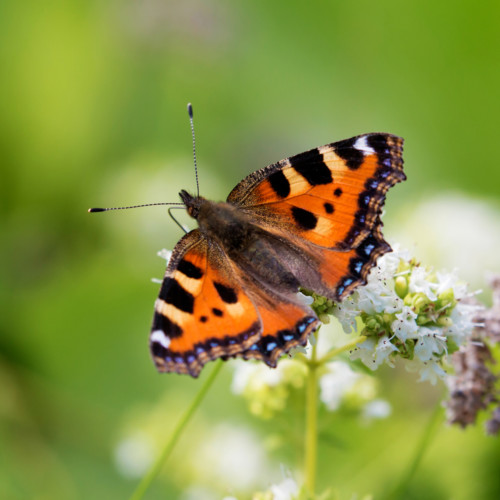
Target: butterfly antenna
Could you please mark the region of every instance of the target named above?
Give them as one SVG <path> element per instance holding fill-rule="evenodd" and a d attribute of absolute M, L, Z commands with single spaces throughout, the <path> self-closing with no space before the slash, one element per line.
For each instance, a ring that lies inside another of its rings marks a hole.
<path fill-rule="evenodd" d="M 180 205 L 184 206 L 184 204 L 182 203 L 166 203 L 160 202 L 162 203 L 153 203 L 121 207 L 98 208 L 92 208 L 88 209 L 88 213 L 93 213 L 100 212 L 116 210 L 121 210 L 137 208 L 145 207 L 166 205 L 171 206 L 176 205 Z"/>
<path fill-rule="evenodd" d="M 189 116 L 192 135 L 193 149 L 193 156 L 194 160 L 195 174 L 197 190 L 197 195 L 199 198 L 199 188 L 198 173 L 197 164 L 196 151 L 195 136 L 193 116 L 193 108 L 191 103 L 188 103 L 187 107 Z"/>

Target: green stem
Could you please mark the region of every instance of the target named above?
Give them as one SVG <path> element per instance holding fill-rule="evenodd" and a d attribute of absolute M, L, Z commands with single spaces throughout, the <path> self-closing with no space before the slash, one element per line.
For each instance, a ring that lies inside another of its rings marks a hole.
<path fill-rule="evenodd" d="M 334 349 L 330 351 L 317 362 L 321 365 L 331 360 L 335 357 L 342 352 L 350 350 L 366 340 L 368 337 L 361 335 L 350 342 L 338 348 Z"/>
<path fill-rule="evenodd" d="M 162 468 L 169 457 L 183 431 L 206 394 L 223 366 L 223 362 L 219 360 L 191 403 L 178 422 L 171 436 L 162 452 L 157 459 L 155 463 L 143 478 L 130 498 L 130 500 L 138 500 L 142 499 L 145 493 Z"/>
<path fill-rule="evenodd" d="M 365 336 L 361 336 L 348 343 L 343 346 L 331 351 L 320 359 L 317 356 L 317 345 L 318 331 L 316 334 L 316 342 L 312 347 L 311 358 L 302 357 L 301 360 L 306 363 L 308 370 L 308 374 L 306 384 L 306 416 L 304 472 L 306 491 L 311 498 L 315 496 L 317 467 L 318 437 L 318 369 L 331 359 L 343 352 L 351 349 L 360 343 L 367 339 Z"/>
<path fill-rule="evenodd" d="M 308 363 L 308 374 L 306 390 L 306 420 L 305 443 L 305 485 L 308 493 L 311 497 L 315 494 L 316 480 L 317 458 L 318 432 L 318 378 L 317 369 L 320 366 L 317 361 L 317 341 L 312 347 L 311 358 Z"/>
<path fill-rule="evenodd" d="M 389 497 L 392 500 L 407 498 L 406 492 L 411 481 L 416 473 L 438 427 L 441 422 L 442 408 L 440 404 L 437 404 L 435 409 L 432 413 L 419 441 L 416 448 L 415 453 L 405 473 L 404 473 L 397 486 Z"/>

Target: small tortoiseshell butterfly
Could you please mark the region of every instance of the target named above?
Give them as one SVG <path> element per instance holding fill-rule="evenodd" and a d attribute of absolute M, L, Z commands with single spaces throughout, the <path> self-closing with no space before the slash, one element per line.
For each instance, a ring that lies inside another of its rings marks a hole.
<path fill-rule="evenodd" d="M 386 133 L 370 133 L 326 145 L 283 160 L 250 174 L 233 189 L 225 202 L 213 202 L 182 190 L 180 196 L 188 214 L 198 222 L 199 228 L 188 232 L 175 246 L 156 302 L 150 342 L 152 356 L 159 372 L 175 372 L 197 377 L 206 363 L 217 358 L 237 357 L 261 360 L 274 368 L 280 356 L 296 346 L 305 345 L 309 334 L 320 325 L 316 314 L 298 298 L 297 291 L 302 287 L 338 302 L 364 283 L 377 258 L 392 249 L 382 236 L 380 217 L 387 189 L 404 180 L 401 138 Z M 192 125 L 192 109 L 189 104 L 190 119 Z M 94 212 L 108 209 L 89 209 Z"/>
<path fill-rule="evenodd" d="M 305 345 L 309 334 L 318 327 L 319 321 L 315 313 L 298 299 L 299 286 L 339 302 L 362 284 L 379 256 L 392 250 L 382 236 L 380 216 L 386 193 L 390 187 L 406 178 L 402 168 L 402 139 L 391 134 L 373 133 L 362 135 L 313 149 L 268 166 L 249 175 L 234 188 L 225 202 L 214 202 L 181 190 L 180 195 L 189 215 L 197 221 L 199 227 L 185 235 L 175 246 L 156 302 L 150 342 L 152 356 L 159 372 L 175 372 L 197 377 L 204 364 L 219 357 L 237 357 L 262 360 L 274 368 L 279 357 L 296 345 Z"/>

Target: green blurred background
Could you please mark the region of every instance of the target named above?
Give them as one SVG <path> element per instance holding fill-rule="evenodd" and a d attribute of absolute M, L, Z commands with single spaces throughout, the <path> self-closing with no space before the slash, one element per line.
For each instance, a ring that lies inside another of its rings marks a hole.
<path fill-rule="evenodd" d="M 0 499 L 54 499 L 127 498 L 138 479 L 117 466 L 116 447 L 130 426 L 154 413 L 158 446 L 164 442 L 175 420 L 199 386 L 199 382 L 174 375 L 157 375 L 148 355 L 148 333 L 158 286 L 149 279 L 162 277 L 165 263 L 154 254 L 163 247 L 171 249 L 182 234 L 162 207 L 89 216 L 86 208 L 177 200 L 180 188 L 195 189 L 186 102 L 194 104 L 201 193 L 221 200 L 240 179 L 255 169 L 310 148 L 364 132 L 385 131 L 405 137 L 406 182 L 390 191 L 385 220 L 388 239 L 416 245 L 431 262 L 454 267 L 453 250 L 465 249 L 469 260 L 496 269 L 499 211 L 498 117 L 500 113 L 500 4 L 496 2 L 427 1 L 287 2 L 195 0 L 64 0 L 26 1 L 0 1 L 0 170 L 1 248 L 0 305 Z M 347 415 L 339 415 L 332 442 L 321 445 L 319 486 L 337 488 L 341 499 L 373 492 L 380 498 L 402 476 L 443 389 L 415 383 L 415 376 L 389 369 L 383 372 L 382 395 L 393 403 L 393 417 L 366 429 L 359 426 Z M 464 431 L 443 426 L 429 449 L 407 498 L 500 499 L 499 440 L 485 437 L 481 427 Z M 230 392 L 230 370 L 225 370 L 193 425 L 210 433 L 222 421 L 253 429 L 258 440 L 265 442 L 275 423 L 258 423 L 247 413 L 244 403 Z M 185 439 L 179 446 L 167 470 L 146 498 L 203 498 L 198 465 L 189 466 L 189 457 L 198 455 L 197 439 Z M 448 195 L 456 202 L 439 229 L 454 234 L 453 245 L 437 255 L 425 251 L 442 245 L 430 238 L 427 226 L 448 209 Z M 284 448 L 270 454 L 275 463 L 294 469 L 298 459 Z M 471 225 L 485 230 L 468 237 L 461 229 L 462 212 L 472 217 Z M 481 268 L 471 273 L 461 269 L 476 286 L 485 286 Z M 436 200 L 435 213 L 420 209 L 428 198 Z M 268 478 L 250 486 L 265 489 Z"/>

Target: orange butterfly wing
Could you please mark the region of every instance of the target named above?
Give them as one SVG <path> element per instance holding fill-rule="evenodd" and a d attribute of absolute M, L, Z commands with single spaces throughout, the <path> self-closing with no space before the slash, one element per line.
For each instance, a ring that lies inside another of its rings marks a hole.
<path fill-rule="evenodd" d="M 313 331 L 319 326 L 319 321 L 310 308 L 299 304 L 283 300 L 274 300 L 272 305 L 261 304 L 258 308 L 263 325 L 263 331 L 260 339 L 249 348 L 241 351 L 235 355 L 246 359 L 263 360 L 269 367 L 276 367 L 279 357 L 299 345 L 305 346 L 309 335 Z"/>
<path fill-rule="evenodd" d="M 406 178 L 403 172 L 402 149 L 403 139 L 389 134 L 366 134 L 316 148 L 284 160 L 253 173 L 238 184 L 228 196 L 227 201 L 243 209 L 251 209 L 250 214 L 253 220 L 263 222 L 268 230 L 272 225 L 302 236 L 307 235 L 307 239 L 317 245 L 329 248 L 351 247 L 364 238 L 372 227 L 377 224 L 386 193 L 390 187 Z"/>
<path fill-rule="evenodd" d="M 390 187 L 406 178 L 403 172 L 402 148 L 403 140 L 391 134 L 367 134 L 316 148 L 273 164 L 250 175 L 237 185 L 229 195 L 227 201 L 239 207 L 258 225 L 273 233 L 289 240 L 318 259 L 323 283 L 303 282 L 303 286 L 336 300 L 343 298 L 361 283 L 365 282 L 367 274 L 379 256 L 391 249 L 382 236 L 380 216 L 386 193 Z"/>
<path fill-rule="evenodd" d="M 150 339 L 150 349 L 159 372 L 177 372 L 197 377 L 204 364 L 219 357 L 242 356 L 248 349 L 251 354 L 244 356 L 261 359 L 271 366 L 275 366 L 279 356 L 294 346 L 305 343 L 309 334 L 318 324 L 317 318 L 309 308 L 289 301 L 285 298 L 278 300 L 263 288 L 259 289 L 245 278 L 217 245 L 203 237 L 198 229 L 184 236 L 175 248 L 167 269 L 160 293 L 155 305 L 155 311 Z"/>
<path fill-rule="evenodd" d="M 205 363 L 213 359 L 226 355 L 231 355 L 243 348 L 248 348 L 260 338 L 261 322 L 253 303 L 244 291 L 235 276 L 231 264 L 218 248 L 210 245 L 197 229 L 183 237 L 174 249 L 155 307 L 155 311 L 150 339 L 150 346 L 153 358 L 159 371 L 166 372 L 188 373 L 196 377 Z"/>
<path fill-rule="evenodd" d="M 380 255 L 390 250 L 381 233 L 380 216 L 387 189 L 406 178 L 402 170 L 402 139 L 388 134 L 367 134 L 311 150 L 271 165 L 252 174 L 238 184 L 226 200 L 243 213 L 267 243 L 274 240 L 284 252 L 295 259 L 294 276 L 302 286 L 335 300 L 341 300 L 363 282 Z M 320 323 L 310 308 L 299 303 L 292 290 L 280 291 L 267 282 L 257 269 L 244 272 L 239 254 L 229 258 L 223 248 L 208 234 L 195 230 L 184 236 L 175 248 L 156 304 L 150 343 L 152 355 L 159 371 L 185 373 L 197 377 L 204 364 L 215 358 L 242 357 L 246 359 L 260 359 L 274 367 L 280 355 L 296 345 L 304 345 L 308 336 Z"/>

